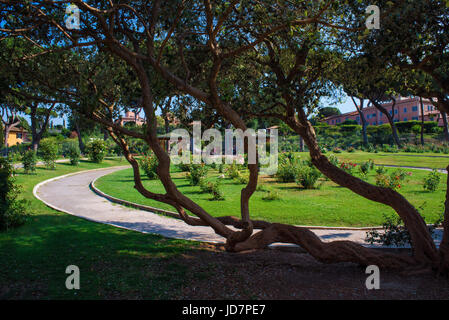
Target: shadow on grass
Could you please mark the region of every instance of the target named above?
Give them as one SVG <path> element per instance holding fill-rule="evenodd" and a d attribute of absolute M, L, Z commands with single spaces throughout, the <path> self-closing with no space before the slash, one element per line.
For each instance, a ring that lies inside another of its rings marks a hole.
<path fill-rule="evenodd" d="M 0 268 L 3 272 L 0 276 L 0 299 L 22 298 L 26 299 L 41 298 L 65 299 L 126 298 L 145 298 L 152 299 L 169 298 L 186 280 L 183 268 L 167 268 L 167 260 L 197 248 L 195 243 L 179 240 L 167 239 L 157 235 L 143 234 L 87 221 L 74 217 L 60 214 L 33 216 L 26 225 L 6 233 L 0 233 Z M 76 292 L 65 289 L 66 268 L 69 264 L 79 266 L 82 290 Z"/>

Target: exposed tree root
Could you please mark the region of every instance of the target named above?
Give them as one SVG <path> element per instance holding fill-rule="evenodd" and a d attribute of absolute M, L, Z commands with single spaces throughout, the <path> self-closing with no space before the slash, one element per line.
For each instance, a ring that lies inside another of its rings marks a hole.
<path fill-rule="evenodd" d="M 373 249 L 366 248 L 356 243 L 349 241 L 342 241 L 324 242 L 311 231 L 306 228 L 280 224 L 272 224 L 271 226 L 255 234 L 247 240 L 234 245 L 228 244 L 227 250 L 237 252 L 255 249 L 260 249 L 265 248 L 269 245 L 276 242 L 298 244 L 317 260 L 324 263 L 351 262 L 357 263 L 363 265 L 376 265 L 379 267 L 395 269 L 403 269 L 408 266 L 416 265 L 416 261 L 411 256 L 395 254 L 383 253 Z"/>

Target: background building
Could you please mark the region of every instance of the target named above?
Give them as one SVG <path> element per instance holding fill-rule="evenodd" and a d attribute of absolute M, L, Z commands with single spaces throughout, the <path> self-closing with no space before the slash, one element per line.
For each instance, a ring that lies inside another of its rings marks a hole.
<path fill-rule="evenodd" d="M 403 97 L 397 99 L 394 108 L 394 113 L 393 122 L 403 121 L 421 120 L 421 116 L 420 97 L 409 97 L 405 98 Z M 384 114 L 373 106 L 369 106 L 364 108 L 362 111 L 366 119 L 367 125 L 380 125 L 388 123 L 388 120 L 385 114 Z M 332 125 L 336 125 L 342 123 L 347 120 L 353 120 L 360 124 L 361 124 L 360 114 L 356 111 L 332 116 L 326 118 L 320 121 Z M 438 121 L 438 126 L 443 126 L 441 114 L 432 104 L 430 100 L 426 99 L 423 99 L 424 109 L 424 121 Z M 382 104 L 382 105 L 393 117 L 392 108 L 393 102 Z"/>
<path fill-rule="evenodd" d="M 10 130 L 8 137 L 7 144 L 8 147 L 27 142 L 31 142 L 28 138 L 28 132 L 24 129 L 15 127 Z"/>

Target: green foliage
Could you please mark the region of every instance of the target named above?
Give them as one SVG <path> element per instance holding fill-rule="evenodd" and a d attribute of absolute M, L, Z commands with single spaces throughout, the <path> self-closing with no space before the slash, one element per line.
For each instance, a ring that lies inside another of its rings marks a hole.
<path fill-rule="evenodd" d="M 144 156 L 143 156 L 138 160 L 140 168 L 143 170 L 148 179 L 153 180 L 158 178 L 157 171 L 158 164 L 158 160 L 156 156 L 154 155 L 146 155 Z"/>
<path fill-rule="evenodd" d="M 95 139 L 86 144 L 86 151 L 88 155 L 89 160 L 95 163 L 101 163 L 103 160 L 106 154 L 107 150 L 105 142 L 101 139 Z"/>
<path fill-rule="evenodd" d="M 370 159 L 370 160 L 364 162 L 359 165 L 358 168 L 359 173 L 363 176 L 366 176 L 370 171 L 374 169 L 374 161 Z"/>
<path fill-rule="evenodd" d="M 14 170 L 9 158 L 0 157 L 0 231 L 8 230 L 21 225 L 25 223 L 30 213 L 26 209 L 30 206 L 26 200 L 18 200 L 21 190 L 17 185 L 14 176 L 13 178 Z"/>
<path fill-rule="evenodd" d="M 383 214 L 384 218 L 384 222 L 382 224 L 382 232 L 377 231 L 379 230 L 374 229 L 367 232 L 365 241 L 371 244 L 378 243 L 387 246 L 401 246 L 409 244 L 411 239 L 408 231 L 403 224 L 402 219 L 398 216 L 394 214 L 389 215 Z M 429 232 L 432 237 L 435 229 L 442 221 L 442 217 L 441 217 L 435 221 L 433 225 L 428 226 Z"/>
<path fill-rule="evenodd" d="M 239 172 L 239 176 L 233 180 L 238 184 L 248 184 L 249 180 L 249 177 L 246 175 L 244 175 Z"/>
<path fill-rule="evenodd" d="M 239 170 L 238 165 L 234 163 L 231 163 L 226 169 L 226 174 L 228 178 L 233 179 L 238 179 L 241 175 L 240 171 Z"/>
<path fill-rule="evenodd" d="M 400 169 L 398 169 L 387 175 L 384 173 L 377 173 L 375 178 L 376 180 L 376 185 L 380 187 L 395 189 L 398 189 L 402 187 L 403 182 L 405 182 L 407 176 L 409 176 L 413 173 L 409 172 L 404 171 L 406 170 Z"/>
<path fill-rule="evenodd" d="M 376 169 L 375 170 L 378 175 L 383 174 L 385 174 L 388 170 L 383 166 L 376 166 Z"/>
<path fill-rule="evenodd" d="M 422 122 L 418 120 L 412 120 L 410 121 L 406 121 L 396 122 L 395 124 L 397 128 L 400 133 L 410 133 L 419 134 L 421 131 Z M 438 127 L 438 123 L 435 121 L 425 121 L 424 124 L 424 133 L 430 133 L 434 132 L 435 128 Z"/>
<path fill-rule="evenodd" d="M 278 170 L 276 176 L 278 180 L 285 183 L 290 182 L 295 182 L 298 174 L 300 163 L 300 159 L 296 157 L 291 153 L 286 153 L 281 155 L 279 159 Z"/>
<path fill-rule="evenodd" d="M 335 153 L 342 153 L 342 149 L 338 147 L 336 147 L 332 149 L 332 152 Z"/>
<path fill-rule="evenodd" d="M 440 182 L 441 176 L 438 172 L 438 170 L 436 169 L 434 169 L 424 178 L 423 189 L 432 192 L 436 191 Z"/>
<path fill-rule="evenodd" d="M 70 160 L 71 165 L 77 166 L 79 164 L 81 156 L 81 152 L 79 148 L 78 143 L 72 142 L 68 144 L 66 148 L 65 156 L 69 158 Z"/>
<path fill-rule="evenodd" d="M 202 193 L 209 193 L 213 196 L 210 200 L 216 201 L 220 201 L 225 199 L 221 190 L 220 189 L 220 185 L 219 181 L 213 182 L 206 181 L 203 177 L 199 182 L 200 188 Z"/>
<path fill-rule="evenodd" d="M 36 169 L 37 158 L 36 154 L 34 150 L 31 149 L 27 151 L 22 155 L 22 161 L 25 174 L 35 173 Z"/>
<path fill-rule="evenodd" d="M 58 143 L 56 139 L 54 138 L 45 138 L 40 142 L 39 147 L 40 155 L 45 164 L 45 166 L 49 169 L 55 169 L 55 163 L 58 156 Z"/>
<path fill-rule="evenodd" d="M 207 166 L 203 164 L 191 164 L 189 168 L 189 173 L 187 173 L 187 179 L 189 180 L 190 184 L 195 186 L 200 184 L 201 179 L 203 179 L 207 174 Z"/>
<path fill-rule="evenodd" d="M 281 196 L 279 192 L 271 189 L 262 197 L 262 200 L 268 201 L 279 200 L 281 199 Z"/>
<path fill-rule="evenodd" d="M 297 178 L 297 183 L 301 185 L 306 189 L 313 189 L 316 187 L 316 183 L 321 175 L 321 173 L 318 169 L 313 166 L 304 165 L 299 168 Z"/>

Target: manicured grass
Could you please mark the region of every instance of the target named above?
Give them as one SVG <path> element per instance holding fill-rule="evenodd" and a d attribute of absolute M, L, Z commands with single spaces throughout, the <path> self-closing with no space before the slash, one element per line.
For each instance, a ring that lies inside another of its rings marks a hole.
<path fill-rule="evenodd" d="M 383 214 L 389 214 L 394 212 L 390 207 L 370 201 L 348 190 L 322 178 L 320 180 L 321 188 L 314 190 L 306 190 L 299 188 L 296 183 L 278 183 L 274 178 L 260 177 L 259 183 L 280 193 L 282 199 L 269 201 L 261 200 L 267 191 L 256 191 L 250 201 L 251 218 L 283 223 L 303 225 L 342 226 L 372 226 L 381 225 L 384 220 Z M 244 185 L 239 185 L 228 179 L 222 179 L 221 188 L 225 197 L 225 201 L 210 201 L 211 195 L 200 193 L 200 186 L 191 186 L 185 177 L 186 173 L 173 172 L 174 181 L 180 190 L 214 216 L 232 215 L 240 216 L 240 191 Z M 446 175 L 442 174 L 440 184 L 437 191 L 432 193 L 423 190 L 422 179 L 430 172 L 419 170 L 406 170 L 412 172 L 412 175 L 399 191 L 416 207 L 421 208 L 421 212 L 429 223 L 434 222 L 443 211 Z M 133 202 L 152 206 L 174 211 L 171 206 L 145 198 L 133 188 L 132 170 L 125 169 L 103 177 L 97 181 L 96 186 L 106 193 L 115 197 Z M 153 192 L 164 193 L 163 187 L 159 180 L 150 180 L 143 178 L 144 187 Z M 216 180 L 219 175 L 217 171 L 209 170 L 209 177 L 210 181 Z M 373 170 L 368 176 L 368 181 L 375 184 L 375 174 Z M 389 172 L 396 170 L 390 167 Z"/>
<path fill-rule="evenodd" d="M 348 152 L 337 153 L 329 152 L 324 155 L 329 156 L 333 154 L 343 161 L 351 161 L 356 163 L 360 163 L 372 159 L 376 164 L 383 165 L 411 166 L 418 167 L 423 167 L 443 169 L 449 165 L 449 156 L 441 153 L 422 153 L 418 154 L 401 152 L 397 153 L 385 153 L 381 152 L 377 153 L 371 153 L 359 151 L 350 153 Z M 309 152 L 303 152 L 298 154 L 300 154 L 302 158 L 309 158 Z"/>
<path fill-rule="evenodd" d="M 34 213 L 26 224 L 16 229 L 0 233 L 0 299 L 76 299 L 121 298 L 127 299 L 142 298 L 154 299 L 161 298 L 169 298 L 178 291 L 180 286 L 190 279 L 185 276 L 185 266 L 173 263 L 171 259 L 198 246 L 192 242 L 167 239 L 160 236 L 143 234 L 89 221 L 52 210 L 33 197 L 32 190 L 35 184 L 46 179 L 77 171 L 117 165 L 128 164 L 117 160 L 107 160 L 100 165 L 82 161 L 77 168 L 67 164 L 57 164 L 56 170 L 37 168 L 37 175 L 24 175 L 22 170 L 18 170 L 17 180 L 23 187 L 23 198 L 30 200 L 30 209 Z M 80 268 L 81 290 L 66 290 L 65 285 L 66 276 L 65 271 L 67 266 L 73 264 Z"/>

